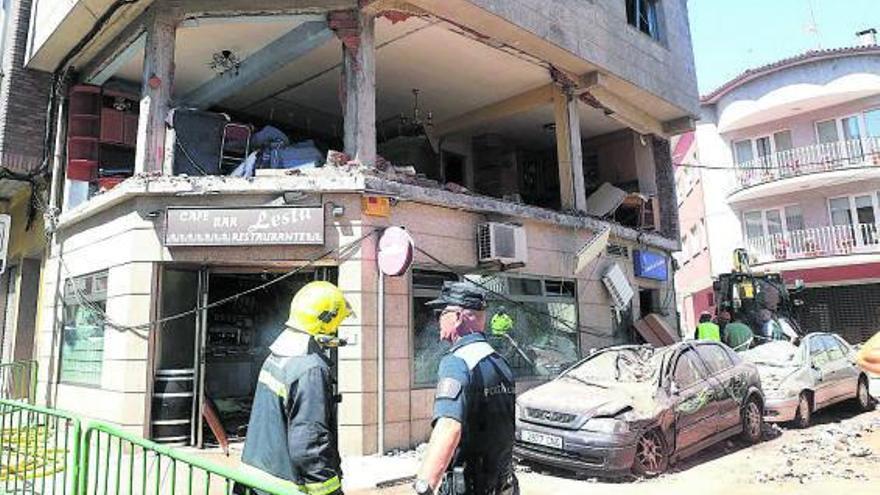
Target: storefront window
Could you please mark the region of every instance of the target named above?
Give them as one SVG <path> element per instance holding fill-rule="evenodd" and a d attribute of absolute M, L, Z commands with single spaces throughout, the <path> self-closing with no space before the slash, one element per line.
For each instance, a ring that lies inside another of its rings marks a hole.
<path fill-rule="evenodd" d="M 72 278 L 66 282 L 64 294 L 64 310 L 62 344 L 60 363 L 60 380 L 63 382 L 94 386 L 100 386 L 103 360 L 104 338 L 104 316 L 106 308 L 107 271 Z"/>
<path fill-rule="evenodd" d="M 517 377 L 552 377 L 580 359 L 575 285 L 573 281 L 494 275 L 469 275 L 465 277 L 489 289 L 487 321 L 502 310 L 513 318 L 513 329 L 505 335 L 493 335 L 487 330 L 487 336 L 498 353 L 505 357 Z M 413 276 L 414 381 L 416 387 L 429 387 L 435 384 L 438 363 L 450 345 L 439 342 L 439 330 L 434 313 L 423 305 L 438 295 L 444 280 L 457 280 L 454 274 L 420 271 L 414 271 Z"/>

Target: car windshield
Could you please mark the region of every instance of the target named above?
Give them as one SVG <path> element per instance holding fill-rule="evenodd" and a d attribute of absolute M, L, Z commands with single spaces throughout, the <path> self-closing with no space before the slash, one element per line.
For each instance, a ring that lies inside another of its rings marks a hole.
<path fill-rule="evenodd" d="M 776 341 L 764 344 L 741 354 L 748 360 L 757 364 L 763 364 L 777 366 L 790 366 L 796 363 L 796 359 L 799 353 L 799 348 L 791 343 L 786 341 Z"/>
<path fill-rule="evenodd" d="M 562 377 L 584 382 L 595 383 L 613 382 L 634 383 L 649 382 L 657 376 L 662 365 L 666 352 L 646 347 L 640 348 L 626 348 L 610 350 L 602 352 L 567 371 Z"/>

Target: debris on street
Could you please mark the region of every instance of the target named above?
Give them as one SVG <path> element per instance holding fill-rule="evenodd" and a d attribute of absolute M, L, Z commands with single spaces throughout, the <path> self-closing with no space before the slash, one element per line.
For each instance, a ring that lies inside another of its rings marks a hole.
<path fill-rule="evenodd" d="M 864 481 L 869 479 L 871 469 L 869 464 L 880 462 L 880 453 L 865 442 L 869 433 L 880 432 L 880 417 L 863 418 L 859 416 L 836 423 L 816 426 L 806 431 L 785 430 L 786 441 L 775 448 L 778 458 L 783 460 L 783 465 L 772 465 L 757 473 L 756 481 L 760 483 L 769 482 L 787 482 L 795 480 L 802 483 L 831 480 L 849 480 Z M 867 467 L 865 461 L 870 461 Z"/>

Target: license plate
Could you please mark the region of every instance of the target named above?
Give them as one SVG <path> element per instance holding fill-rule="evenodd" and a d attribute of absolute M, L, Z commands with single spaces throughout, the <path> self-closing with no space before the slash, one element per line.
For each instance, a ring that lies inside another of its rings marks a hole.
<path fill-rule="evenodd" d="M 523 441 L 557 449 L 562 450 L 563 448 L 563 439 L 559 436 L 524 430 L 521 435 Z"/>

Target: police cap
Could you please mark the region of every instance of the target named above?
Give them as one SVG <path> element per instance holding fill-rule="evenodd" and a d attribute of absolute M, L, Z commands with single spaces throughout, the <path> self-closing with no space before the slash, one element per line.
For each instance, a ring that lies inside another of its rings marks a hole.
<path fill-rule="evenodd" d="M 457 282 L 445 281 L 440 295 L 437 299 L 427 302 L 426 306 L 436 308 L 440 308 L 448 306 L 457 306 L 465 309 L 480 310 L 484 310 L 487 305 L 484 293 L 477 288 L 473 283 L 467 282 Z"/>

